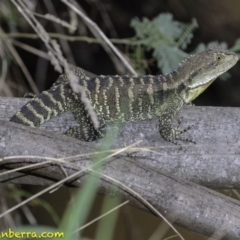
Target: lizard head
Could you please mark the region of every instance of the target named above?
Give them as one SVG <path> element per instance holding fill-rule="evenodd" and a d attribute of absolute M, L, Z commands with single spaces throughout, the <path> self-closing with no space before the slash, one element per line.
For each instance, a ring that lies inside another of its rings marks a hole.
<path fill-rule="evenodd" d="M 215 79 L 222 74 L 227 71 L 235 65 L 239 58 L 236 54 L 227 50 L 222 49 L 218 47 L 214 47 L 206 50 L 198 54 L 193 55 L 185 60 L 181 65 L 177 71 L 184 73 L 183 79 L 185 79 L 184 84 L 185 85 L 184 90 L 181 95 L 186 103 L 188 103 L 195 99 L 198 95 L 202 93 Z"/>

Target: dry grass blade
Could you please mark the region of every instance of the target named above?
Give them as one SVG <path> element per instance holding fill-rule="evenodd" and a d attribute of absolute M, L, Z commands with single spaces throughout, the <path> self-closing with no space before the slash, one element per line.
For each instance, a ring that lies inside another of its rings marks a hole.
<path fill-rule="evenodd" d="M 164 220 L 172 229 L 182 240 L 184 240 L 184 239 L 180 233 L 177 230 L 162 214 L 155 208 L 146 200 L 135 191 L 130 188 L 124 184 L 115 179 L 104 174 L 98 172 L 94 170 L 87 168 L 87 169 L 100 176 L 100 179 L 102 176 L 105 180 L 109 180 L 111 182 L 109 183 L 114 183 L 115 186 L 117 186 L 126 191 L 137 199 L 142 203 L 150 210 L 155 214 Z"/>
<path fill-rule="evenodd" d="M 66 56 L 69 62 L 70 62 L 75 65 L 76 65 L 76 63 L 70 47 L 68 42 L 64 40 L 60 40 L 59 42 L 60 42 L 62 49 L 63 49 Z M 46 17 L 47 17 L 52 20 L 55 28 L 58 33 L 64 34 L 64 30 L 63 27 L 64 21 L 63 21 L 60 19 L 49 14 L 48 13 Z M 44 3 L 48 11 L 49 12 L 53 13 L 56 17 L 58 14 L 52 2 L 53 1 L 45 0 L 44 0 Z M 75 27 L 75 30 L 72 29 L 72 31 L 74 31 L 77 29 Z M 69 27 L 71 27 L 70 24 Z"/>
<path fill-rule="evenodd" d="M 53 15 L 49 14 L 42 15 L 42 14 L 35 13 L 33 12 L 32 14 L 40 18 L 42 18 L 56 23 L 62 25 L 62 26 L 67 28 L 73 31 L 77 30 L 76 29 L 76 27 L 74 27 L 65 21 L 58 18 Z"/>
<path fill-rule="evenodd" d="M 24 74 L 32 89 L 35 94 L 39 93 L 39 92 L 29 72 L 21 58 L 13 46 L 12 47 L 11 41 L 10 41 L 6 39 L 4 42 L 5 42 L 5 44 L 16 61 Z M 5 34 L 1 27 L 0 28 L 0 36 L 4 36 Z"/>
<path fill-rule="evenodd" d="M 0 176 L 6 175 L 11 173 L 23 170 L 25 170 L 40 166 L 50 163 L 50 161 L 45 161 L 47 162 L 44 162 L 33 164 L 26 166 L 21 167 L 10 170 L 0 173 Z M 17 158 L 19 158 L 18 156 Z"/>
<path fill-rule="evenodd" d="M 4 212 L 5 213 L 0 214 L 0 218 L 2 218 L 4 216 L 17 209 L 25 204 L 47 192 L 55 188 L 69 180 L 70 180 L 78 176 L 80 171 L 78 172 L 77 172 L 63 179 L 41 191 L 39 193 L 35 194 L 29 198 L 25 200 Z"/>
<path fill-rule="evenodd" d="M 96 174 L 101 178 L 103 177 L 106 181 L 106 179 L 111 181 L 110 182 L 126 191 L 132 195 L 141 202 L 149 209 L 154 213 L 161 218 L 177 233 L 180 238 L 184 240 L 184 239 L 181 235 L 167 219 L 155 208 L 146 200 L 137 193 L 130 188 L 124 184 L 104 174 L 98 172 L 92 169 L 95 166 L 101 162 L 110 158 L 116 155 L 129 149 L 133 146 L 137 144 L 142 141 L 139 141 L 125 148 L 120 149 L 117 151 L 102 159 L 96 163 L 88 167 L 81 166 L 81 167 L 83 170 L 76 172 L 79 174 L 87 171 L 92 172 Z M 72 175 L 68 177 L 64 180 L 70 180 L 68 178 L 74 175 L 75 178 L 75 174 Z M 52 189 L 56 187 L 51 187 L 57 184 L 55 184 L 49 187 Z M 77 166 L 76 165 L 72 163 L 68 163 L 75 166 Z M 59 181 L 62 182 L 64 179 Z M 56 159 L 53 160 L 56 161 Z M 45 189 L 44 192 L 46 192 Z M 0 216 L 1 218 L 1 214 Z"/>
<path fill-rule="evenodd" d="M 82 170 L 78 171 L 75 173 L 65 178 L 50 186 L 36 194 L 18 204 L 4 212 L 5 213 L 0 214 L 0 218 L 1 218 L 11 212 L 22 206 L 27 203 L 39 196 L 51 190 L 56 188 L 69 180 L 73 179 L 77 177 L 83 172 L 87 171 L 91 171 L 91 169 L 90 168 L 86 168 L 82 166 L 81 165 Z M 24 156 L 27 158 L 34 158 L 47 159 L 49 160 L 50 159 L 58 163 L 63 163 L 62 158 L 61 159 L 51 158 L 42 157 L 34 156 Z M 23 156 L 10 156 L 12 157 L 7 157 L 0 159 L 0 161 L 6 160 L 9 159 L 14 159 L 23 158 Z M 111 155 L 112 156 L 114 156 L 124 151 L 132 146 L 136 144 L 136 143 L 133 144 L 116 152 Z M 75 164 L 67 162 L 67 164 L 69 164 L 74 165 L 74 166 L 79 168 L 80 167 Z M 91 167 L 92 167 L 99 163 L 99 161 L 98 162 L 90 166 Z M 108 159 L 110 157 L 108 156 L 104 159 Z M 103 162 L 103 158 L 102 160 L 99 160 Z"/>
<path fill-rule="evenodd" d="M 178 235 L 175 235 L 171 236 L 167 238 L 163 239 L 164 240 L 168 240 L 178 237 Z"/>
<path fill-rule="evenodd" d="M 118 150 L 94 164 L 88 167 L 80 166 L 83 169 L 67 177 L 48 187 L 40 192 L 25 200 L 22 203 L 18 204 L 0 215 L 0 218 L 9 213 L 20 207 L 33 199 L 43 194 L 44 193 L 56 188 L 57 187 L 66 182 L 77 177 L 79 177 L 80 174 L 84 172 L 91 172 L 95 174 L 99 177 L 104 179 L 120 188 L 126 191 L 137 199 L 141 202 L 149 209 L 158 216 L 162 218 L 178 235 L 182 240 L 183 240 L 183 238 L 180 234 L 166 218 L 146 200 L 137 193 L 130 188 L 124 184 L 106 175 L 93 170 L 93 167 L 100 163 L 101 162 L 114 156 L 124 151 L 125 151 L 140 142 L 140 141 L 124 148 Z M 50 159 L 59 163 L 63 163 L 62 158 L 61 160 L 52 158 Z M 69 162 L 67 162 L 67 164 L 72 165 L 79 168 L 79 166 L 73 163 Z M 13 157 L 4 158 L 5 160 L 10 158 L 13 159 Z M 29 158 L 29 155 L 25 157 Z M 39 158 L 43 159 L 43 156 Z M 23 156 L 20 157 L 23 158 Z M 35 156 L 30 156 L 33 157 Z"/>
<path fill-rule="evenodd" d="M 114 208 L 110 210 L 104 214 L 103 214 L 96 218 L 86 224 L 79 228 L 75 231 L 72 233 L 75 233 L 84 229 L 92 224 L 97 221 L 106 216 L 112 212 L 115 211 L 128 203 L 130 202 L 128 200 L 126 201 L 121 204 L 120 204 Z"/>
<path fill-rule="evenodd" d="M 81 100 L 85 106 L 85 108 L 88 112 L 93 123 L 95 128 L 98 129 L 99 127 L 99 122 L 95 111 L 92 106 L 90 101 L 87 97 L 87 95 L 84 87 L 79 84 L 78 79 L 73 73 L 70 69 L 70 68 L 65 58 L 64 58 L 62 53 L 60 47 L 56 41 L 51 39 L 47 32 L 46 32 L 44 28 L 37 20 L 33 15 L 31 11 L 28 8 L 22 1 L 18 0 L 11 0 L 16 7 L 23 16 L 34 30 L 40 37 L 48 50 L 48 54 L 50 58 L 51 62 L 55 69 L 57 71 L 61 73 L 62 71 L 61 65 L 63 66 L 65 71 L 68 76 L 71 87 L 74 92 L 81 95 L 80 96 Z"/>
<path fill-rule="evenodd" d="M 32 53 L 33 54 L 37 55 L 39 57 L 49 60 L 49 55 L 46 53 L 38 49 L 32 47 L 28 45 L 23 43 L 16 40 L 12 40 L 12 44 L 20 48 Z"/>
<path fill-rule="evenodd" d="M 154 231 L 148 239 L 149 240 L 156 240 L 163 239 L 163 238 L 165 235 L 169 230 L 169 225 L 166 224 L 166 222 L 161 222 L 159 225 Z"/>
<path fill-rule="evenodd" d="M 0 78 L 0 91 L 4 89 L 3 87 L 5 84 L 5 82 L 7 74 L 8 64 L 7 59 L 5 55 L 6 55 L 4 50 L 3 43 L 4 42 L 0 41 L 0 57 L 2 61 L 1 75 Z"/>
<path fill-rule="evenodd" d="M 125 66 L 133 75 L 137 75 L 136 71 L 133 69 L 131 65 L 130 65 L 119 51 L 110 41 L 97 25 L 97 24 L 90 19 L 81 11 L 69 2 L 70 1 L 65 0 L 61 0 L 61 1 L 74 11 L 86 22 L 96 30 L 99 34 L 112 50 L 119 58 Z"/>

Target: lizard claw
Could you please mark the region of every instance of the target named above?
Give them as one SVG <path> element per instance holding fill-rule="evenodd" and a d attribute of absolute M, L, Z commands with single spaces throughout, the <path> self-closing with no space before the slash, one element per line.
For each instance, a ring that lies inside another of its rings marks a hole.
<path fill-rule="evenodd" d="M 181 134 L 186 132 L 194 126 L 195 125 L 191 125 L 182 130 L 178 130 L 181 124 L 182 120 L 182 119 L 181 117 L 178 121 L 178 123 L 174 129 L 173 130 L 175 137 L 176 140 L 187 141 L 187 142 L 191 142 L 195 144 L 197 143 L 193 140 L 189 138 L 182 137 Z M 179 145 L 181 144 L 177 144 L 177 142 L 175 141 L 171 142 L 177 145 Z"/>

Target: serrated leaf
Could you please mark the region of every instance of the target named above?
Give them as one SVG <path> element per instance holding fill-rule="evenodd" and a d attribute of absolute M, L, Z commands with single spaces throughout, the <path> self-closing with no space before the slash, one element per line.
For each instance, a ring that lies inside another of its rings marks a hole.
<path fill-rule="evenodd" d="M 192 42 L 191 41 L 191 40 L 193 37 L 193 33 L 192 33 L 194 29 L 196 29 L 198 26 L 197 21 L 196 19 L 192 19 L 192 22 L 189 24 L 183 24 L 183 22 L 181 26 L 183 30 L 183 32 L 179 39 L 178 38 L 177 47 L 180 47 L 182 49 L 186 49 L 187 45 Z"/>
<path fill-rule="evenodd" d="M 135 30 L 137 38 L 147 40 L 142 43 L 147 50 L 153 50 L 153 55 L 157 60 L 158 65 L 161 69 L 164 74 L 171 72 L 175 68 L 176 68 L 179 62 L 188 55 L 178 48 L 185 49 L 190 42 L 193 36 L 192 31 L 198 26 L 197 22 L 194 18 L 191 23 L 187 24 L 176 21 L 173 20 L 173 15 L 169 13 L 165 13 L 159 15 L 151 21 L 144 17 L 142 21 L 137 18 L 135 18 L 131 21 L 131 25 Z"/>
<path fill-rule="evenodd" d="M 153 22 L 154 25 L 156 30 L 162 35 L 172 40 L 175 40 L 180 37 L 183 31 L 182 27 L 182 23 L 178 22 L 173 20 L 173 15 L 169 13 L 164 13 L 166 14 L 161 14 L 154 19 Z"/>
<path fill-rule="evenodd" d="M 240 38 L 238 38 L 235 42 L 234 46 L 231 48 L 230 49 L 230 50 L 235 52 L 240 51 Z"/>
<path fill-rule="evenodd" d="M 219 46 L 224 49 L 228 49 L 226 48 L 228 47 L 226 42 L 222 42 L 220 43 L 217 41 L 214 41 L 210 42 L 206 44 L 204 43 L 200 43 L 196 48 L 193 53 L 198 53 L 203 51 L 211 47 L 215 46 Z"/>
<path fill-rule="evenodd" d="M 153 48 L 158 45 L 164 43 L 164 42 L 170 45 L 174 45 L 176 40 L 183 34 L 185 24 L 178 22 L 173 20 L 173 16 L 169 13 L 164 13 L 166 14 L 161 14 L 155 18 L 151 21 L 144 17 L 142 21 L 141 21 L 137 18 L 133 19 L 130 24 L 134 29 L 138 38 L 143 39 L 149 39 L 148 43 L 147 41 L 148 46 Z"/>
<path fill-rule="evenodd" d="M 176 69 L 179 63 L 189 55 L 177 48 L 168 46 L 163 44 L 153 50 L 155 51 L 153 53 L 154 57 L 157 59 L 158 66 L 162 71 L 163 74 L 165 74 L 169 73 L 175 69 Z"/>
<path fill-rule="evenodd" d="M 140 21 L 139 18 L 135 18 L 131 20 L 130 26 L 134 28 L 135 31 L 138 38 L 143 39 L 147 37 L 148 37 L 149 33 L 149 28 L 150 22 L 147 18 L 143 18 L 143 21 Z"/>

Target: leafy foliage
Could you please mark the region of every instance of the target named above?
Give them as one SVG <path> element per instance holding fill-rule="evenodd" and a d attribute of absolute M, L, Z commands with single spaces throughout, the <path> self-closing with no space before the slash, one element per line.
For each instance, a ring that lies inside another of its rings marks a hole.
<path fill-rule="evenodd" d="M 227 49 L 228 48 L 227 43 L 223 42 L 219 43 L 218 41 L 213 41 L 206 44 L 204 43 L 200 43 L 196 48 L 194 51 L 194 53 L 196 53 L 206 50 L 208 48 L 215 46 L 219 46 L 224 49 Z"/>
<path fill-rule="evenodd" d="M 185 58 L 188 54 L 183 51 L 191 41 L 193 36 L 192 32 L 197 26 L 197 22 L 193 18 L 192 23 L 187 24 L 176 21 L 173 20 L 172 14 L 166 13 L 158 16 L 151 21 L 145 17 L 141 22 L 138 18 L 134 18 L 131 22 L 131 25 L 134 29 L 136 33 L 136 38 L 143 40 L 143 45 L 146 50 L 153 50 L 153 55 L 157 60 L 158 67 L 162 70 L 163 74 L 169 73 L 171 71 L 176 68 L 177 64 Z"/>
<path fill-rule="evenodd" d="M 134 59 L 133 65 L 134 63 L 134 68 L 139 74 L 144 75 L 146 70 L 147 67 L 148 69 L 148 64 L 146 60 L 145 59 L 145 53 L 144 49 L 141 45 L 137 45 L 132 53 L 129 54 L 129 58 Z"/>

